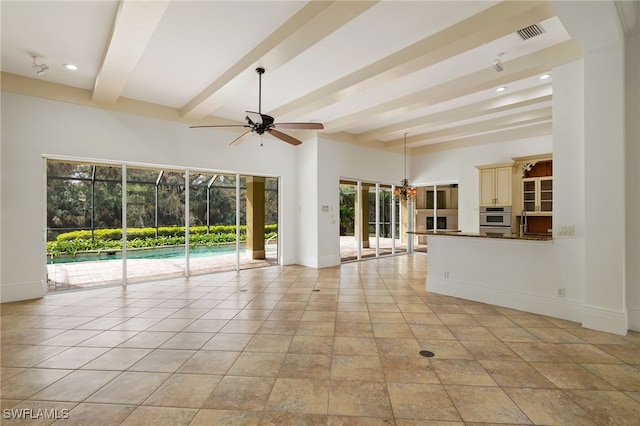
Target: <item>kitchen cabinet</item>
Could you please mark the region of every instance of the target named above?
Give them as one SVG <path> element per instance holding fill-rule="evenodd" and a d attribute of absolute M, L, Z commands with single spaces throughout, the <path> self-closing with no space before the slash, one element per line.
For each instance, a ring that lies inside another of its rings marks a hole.
<path fill-rule="evenodd" d="M 553 205 L 553 178 L 549 176 L 545 177 L 525 178 L 522 179 L 522 207 L 527 213 L 527 215 L 539 215 L 548 216 L 552 215 Z"/>
<path fill-rule="evenodd" d="M 480 171 L 480 206 L 512 206 L 512 165 L 495 167 L 483 166 L 478 167 Z"/>

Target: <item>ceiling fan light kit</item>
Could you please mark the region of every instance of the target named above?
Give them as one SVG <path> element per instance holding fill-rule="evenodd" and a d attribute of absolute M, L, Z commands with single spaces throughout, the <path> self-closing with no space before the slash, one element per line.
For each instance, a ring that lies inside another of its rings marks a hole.
<path fill-rule="evenodd" d="M 261 80 L 262 76 L 265 72 L 265 68 L 259 67 L 255 70 L 259 77 L 259 83 L 258 112 L 250 111 L 246 111 L 245 120 L 247 124 L 241 125 L 214 125 L 190 126 L 190 128 L 236 127 L 250 128 L 247 131 L 230 143 L 231 146 L 238 144 L 253 133 L 262 135 L 266 132 L 279 139 L 292 145 L 301 145 L 301 141 L 276 129 L 309 130 L 319 130 L 324 129 L 323 123 L 305 123 L 301 122 L 287 123 L 276 123 L 274 117 L 261 113 Z"/>

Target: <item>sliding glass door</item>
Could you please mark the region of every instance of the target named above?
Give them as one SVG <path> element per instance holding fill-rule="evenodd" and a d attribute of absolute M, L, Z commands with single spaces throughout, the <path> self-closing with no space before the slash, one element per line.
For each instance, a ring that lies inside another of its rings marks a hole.
<path fill-rule="evenodd" d="M 190 171 L 190 180 L 189 207 L 190 211 L 189 222 L 189 270 L 191 275 L 237 269 L 236 244 L 236 175 L 199 171 Z"/>
<path fill-rule="evenodd" d="M 419 231 L 446 231 L 450 232 L 458 230 L 458 183 L 444 183 L 442 184 L 421 186 L 417 188 L 416 215 L 415 213 L 416 229 Z M 417 235 L 416 240 L 415 251 L 423 252 L 427 252 L 428 235 Z"/>
<path fill-rule="evenodd" d="M 47 159 L 47 258 L 46 271 L 48 292 L 102 285 L 126 284 L 162 278 L 181 277 L 212 272 L 274 265 L 278 263 L 278 229 L 279 179 L 275 177 L 250 176 L 166 167 L 151 167 L 123 164 L 96 164 L 88 162 Z"/>
<path fill-rule="evenodd" d="M 399 206 L 393 202 L 393 198 L 391 185 L 380 184 L 378 194 L 378 209 L 379 213 L 377 230 L 378 240 L 379 255 L 389 255 L 394 253 L 394 247 L 397 251 L 400 247 L 399 241 L 394 241 L 394 236 L 399 234 L 394 229 L 394 220 L 397 220 L 397 216 L 393 210 Z"/>
<path fill-rule="evenodd" d="M 117 165 L 91 164 L 69 161 L 47 161 L 46 250 L 46 281 L 47 291 L 59 291 L 121 283 L 123 275 L 121 256 L 122 248 L 122 167 Z"/>
<path fill-rule="evenodd" d="M 401 225 L 403 214 L 402 204 L 393 200 L 393 188 L 390 184 L 342 179 L 339 186 L 340 212 L 340 254 L 342 262 L 372 258 L 399 253 L 406 252 L 406 240 L 401 238 L 402 234 L 407 230 L 406 225 Z"/>
<path fill-rule="evenodd" d="M 356 207 L 358 200 L 357 183 L 353 181 L 347 181 L 345 180 L 340 182 L 339 188 L 340 210 L 340 254 L 342 262 L 358 259 L 358 248 L 359 246 L 357 242 L 358 234 L 356 227 Z"/>
<path fill-rule="evenodd" d="M 134 167 L 129 165 L 126 170 L 127 182 L 127 222 L 126 234 L 127 244 L 127 282 L 131 283 L 160 278 L 183 276 L 186 270 L 185 201 L 185 172 L 177 170 Z"/>

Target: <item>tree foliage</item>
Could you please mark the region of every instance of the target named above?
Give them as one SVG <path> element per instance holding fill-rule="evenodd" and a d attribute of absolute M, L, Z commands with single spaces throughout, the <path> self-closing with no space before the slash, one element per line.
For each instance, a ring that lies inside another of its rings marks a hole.
<path fill-rule="evenodd" d="M 240 176 L 240 210 L 236 213 L 236 175 L 190 172 L 188 186 L 183 170 L 164 170 L 129 166 L 127 170 L 127 228 L 142 228 L 185 227 L 185 190 L 189 187 L 189 223 L 193 226 L 203 226 L 236 225 L 236 215 L 240 214 L 240 224 L 246 223 L 246 180 L 244 176 Z M 98 230 L 122 228 L 122 166 L 48 160 L 47 165 L 47 218 L 48 240 L 54 240 L 58 234 L 74 230 L 90 230 L 93 239 Z M 278 178 L 266 178 L 265 205 L 265 223 L 278 223 Z"/>

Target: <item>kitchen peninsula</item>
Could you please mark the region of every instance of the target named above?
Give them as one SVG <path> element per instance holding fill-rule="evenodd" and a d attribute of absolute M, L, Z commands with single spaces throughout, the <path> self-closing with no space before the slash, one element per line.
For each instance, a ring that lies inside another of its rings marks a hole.
<path fill-rule="evenodd" d="M 512 158 L 511 162 L 475 166 L 479 174 L 479 232 L 415 232 L 428 240 L 428 270 L 425 289 L 430 292 L 567 319 L 576 317 L 577 304 L 565 297 L 565 284 L 558 277 L 559 264 L 558 249 L 565 241 L 562 233 L 555 241 L 552 234 L 553 224 L 553 162 L 551 153 L 526 157 Z"/>
<path fill-rule="evenodd" d="M 435 235 L 444 236 L 456 236 L 460 237 L 483 238 L 500 239 L 517 240 L 540 241 L 549 241 L 553 239 L 552 235 L 547 233 L 537 234 L 528 233 L 521 236 L 517 234 L 503 235 L 498 235 L 477 233 L 454 231 L 413 231 L 406 234 L 421 236 L 431 236 Z"/>
<path fill-rule="evenodd" d="M 426 281 L 426 291 L 475 301 L 567 319 L 571 318 L 579 307 L 565 297 L 563 284 L 559 282 L 556 273 L 558 260 L 553 246 L 557 243 L 550 235 L 532 235 L 499 237 L 465 233 L 436 232 L 428 235 L 428 271 Z M 539 290 L 534 294 L 529 290 L 533 288 Z"/>

